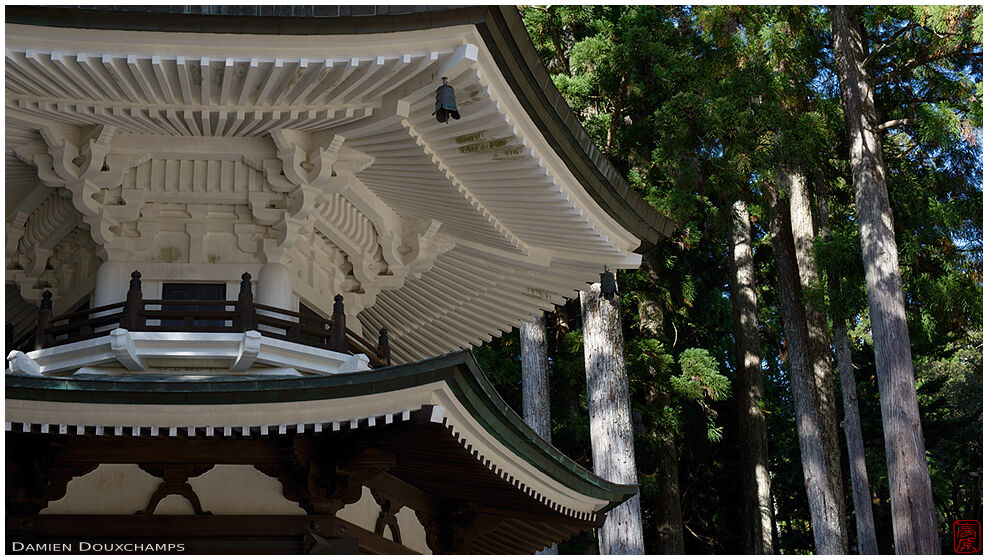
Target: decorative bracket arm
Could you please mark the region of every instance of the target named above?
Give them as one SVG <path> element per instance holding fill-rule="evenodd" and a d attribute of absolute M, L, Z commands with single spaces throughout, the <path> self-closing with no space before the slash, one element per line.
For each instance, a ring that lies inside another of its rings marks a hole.
<path fill-rule="evenodd" d="M 385 527 L 389 528 L 394 542 L 401 544 L 401 539 L 399 523 L 396 516 L 404 506 L 378 489 L 371 489 L 372 496 L 380 507 L 381 511 L 375 525 L 374 533 L 383 537 Z"/>
<path fill-rule="evenodd" d="M 415 513 L 426 530 L 427 544 L 434 554 L 455 554 L 469 552 L 472 547 L 474 538 L 484 534 L 492 529 L 501 521 L 497 518 L 481 513 L 479 503 L 459 500 L 442 500 L 438 515 L 433 515 L 420 511 Z"/>
<path fill-rule="evenodd" d="M 262 336 L 261 333 L 255 330 L 244 332 L 237 357 L 230 366 L 230 371 L 247 371 L 253 364 L 260 352 L 260 345 Z"/>
<path fill-rule="evenodd" d="M 21 351 L 13 350 L 8 354 L 7 358 L 9 365 L 10 373 L 34 376 L 42 376 L 41 366 L 34 360 Z"/>
<path fill-rule="evenodd" d="M 128 371 L 140 372 L 147 371 L 138 354 L 132 336 L 128 330 L 121 328 L 117 328 L 110 332 L 110 340 L 111 350 L 116 358 Z"/>
<path fill-rule="evenodd" d="M 211 512 L 203 510 L 200 500 L 192 487 L 188 482 L 188 479 L 201 475 L 213 468 L 213 464 L 191 464 L 169 465 L 147 464 L 142 463 L 138 466 L 147 473 L 164 480 L 151 497 L 147 506 L 142 510 L 134 513 L 142 515 L 151 515 L 166 496 L 175 494 L 185 497 L 191 504 L 196 515 L 211 515 Z"/>
<path fill-rule="evenodd" d="M 373 448 L 363 447 L 356 443 L 351 446 L 339 446 L 331 449 L 323 439 L 314 439 L 309 436 L 295 436 L 284 450 L 289 460 L 279 464 L 256 464 L 255 468 L 282 481 L 284 497 L 299 504 L 307 513 L 334 515 L 348 504 L 357 502 L 361 497 L 364 482 L 371 479 L 388 470 L 394 466 L 395 456 Z M 353 449 L 344 456 L 337 454 L 337 449 Z"/>

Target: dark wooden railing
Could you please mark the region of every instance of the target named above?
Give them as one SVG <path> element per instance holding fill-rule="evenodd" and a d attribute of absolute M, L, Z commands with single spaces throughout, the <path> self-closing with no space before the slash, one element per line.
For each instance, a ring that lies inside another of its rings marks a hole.
<path fill-rule="evenodd" d="M 37 328 L 34 333 L 34 350 L 90 339 L 107 333 L 113 325 L 133 331 L 168 332 L 243 332 L 256 329 L 267 336 L 343 353 L 365 353 L 372 367 L 384 367 L 391 364 L 388 329 L 382 328 L 376 345 L 346 328 L 346 322 L 342 295 L 335 296 L 332 317 L 328 320 L 318 316 L 255 303 L 251 289 L 251 275 L 245 272 L 242 276 L 238 300 L 180 300 L 144 299 L 141 290 L 140 272 L 133 271 L 125 301 L 52 317 L 52 295 L 48 290 L 43 293 Z M 27 344 L 29 334 L 14 344 Z"/>

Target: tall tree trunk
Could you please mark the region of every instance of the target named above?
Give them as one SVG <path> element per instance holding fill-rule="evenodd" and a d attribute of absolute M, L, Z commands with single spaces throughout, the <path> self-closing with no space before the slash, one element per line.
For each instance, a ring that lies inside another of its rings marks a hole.
<path fill-rule="evenodd" d="M 834 5 L 831 9 L 834 47 L 842 96 L 851 163 L 873 338 L 889 476 L 895 550 L 896 554 L 938 554 L 940 549 L 937 531 L 937 518 L 932 493 L 919 412 L 899 264 L 887 188 L 873 87 L 864 64 L 868 51 L 861 22 L 856 18 L 860 8 Z"/>
<path fill-rule="evenodd" d="M 877 543 L 869 484 L 865 459 L 854 373 L 849 339 L 844 318 L 835 314 L 831 317 L 833 325 L 834 341 L 842 390 L 844 415 L 843 423 L 847 445 L 856 522 L 858 550 L 859 554 L 868 555 L 878 554 Z M 823 188 L 818 184 L 818 201 L 821 235 L 825 237 L 829 235 L 829 213 Z M 831 275 L 828 279 L 828 287 L 831 299 L 841 297 L 837 279 Z"/>
<path fill-rule="evenodd" d="M 808 352 L 817 394 L 822 439 L 827 453 L 827 481 L 836 500 L 837 515 L 842 521 L 846 516 L 838 424 L 833 374 L 830 357 L 831 351 L 826 314 L 820 306 L 804 299 L 809 346 Z M 812 248 L 815 234 L 813 224 L 811 198 L 805 174 L 797 170 L 783 170 L 780 176 L 784 183 L 781 187 L 789 192 L 790 214 L 795 252 L 801 288 L 804 293 L 812 286 L 820 282 L 820 276 L 812 256 Z M 847 536 L 844 530 L 843 535 L 844 541 L 842 546 L 847 550 Z"/>
<path fill-rule="evenodd" d="M 551 433 L 546 336 L 543 316 L 539 314 L 522 324 L 520 331 L 522 378 L 523 417 L 528 425 L 545 440 L 551 442 Z"/>
<path fill-rule="evenodd" d="M 655 436 L 659 444 L 658 471 L 655 507 L 653 512 L 654 526 L 659 542 L 657 553 L 669 555 L 680 555 L 685 554 L 678 470 L 678 455 L 675 433 L 661 429 Z M 644 336 L 665 341 L 662 306 L 654 299 L 644 296 L 638 302 L 640 329 Z M 671 395 L 656 384 L 648 391 L 648 402 L 662 410 L 671 405 Z M 657 265 L 654 252 L 650 252 L 644 256 L 641 271 L 653 286 L 658 283 Z M 654 379 L 656 375 L 653 365 L 649 365 L 650 376 Z"/>
<path fill-rule="evenodd" d="M 583 323 L 584 347 L 593 460 L 595 473 L 605 479 L 622 484 L 637 484 L 638 480 L 634 451 L 633 429 L 630 406 L 630 397 L 624 357 L 624 342 L 618 306 L 602 297 L 599 283 L 593 283 L 587 292 L 580 292 Z M 639 493 L 608 513 L 604 525 L 598 530 L 600 554 L 644 554 Z"/>
<path fill-rule="evenodd" d="M 773 554 L 771 486 L 768 465 L 767 430 L 762 405 L 764 394 L 758 326 L 757 301 L 750 221 L 747 205 L 742 200 L 735 200 L 730 210 L 730 229 L 732 250 L 729 255 L 737 371 L 738 421 L 742 462 L 744 542 L 746 554 Z"/>
<path fill-rule="evenodd" d="M 833 495 L 833 485 L 829 484 L 826 455 L 837 450 L 825 448 L 820 419 L 816 387 L 808 354 L 809 343 L 792 233 L 788 200 L 779 200 L 776 184 L 768 187 L 769 201 L 773 211 L 770 226 L 773 251 L 777 267 L 780 308 L 784 329 L 802 465 L 817 554 L 846 554 L 846 540 L 843 517 L 839 516 L 838 497 Z"/>
<path fill-rule="evenodd" d="M 538 314 L 531 320 L 523 323 L 520 330 L 522 377 L 522 404 L 524 420 L 539 435 L 547 441 L 551 442 L 551 431 L 548 374 L 547 342 L 543 314 Z M 558 545 L 554 544 L 539 552 L 539 554 L 558 554 Z"/>

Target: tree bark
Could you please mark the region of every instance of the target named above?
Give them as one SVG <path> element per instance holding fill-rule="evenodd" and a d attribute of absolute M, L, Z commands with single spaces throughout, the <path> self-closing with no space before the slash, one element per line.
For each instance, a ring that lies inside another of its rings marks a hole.
<path fill-rule="evenodd" d="M 937 517 L 933 499 L 919 412 L 899 264 L 887 188 L 873 87 L 864 64 L 868 51 L 861 23 L 849 6 L 833 6 L 831 12 L 835 55 L 840 83 L 850 155 L 873 338 L 889 476 L 895 550 L 896 554 L 938 554 L 940 550 L 937 528 Z"/>
<path fill-rule="evenodd" d="M 654 528 L 658 536 L 658 554 L 673 555 L 685 554 L 678 468 L 678 453 L 675 433 L 660 428 L 654 437 L 658 442 L 658 471 L 655 507 L 653 512 Z M 644 336 L 665 341 L 662 306 L 655 299 L 645 296 L 638 301 L 640 331 Z M 671 405 L 671 395 L 656 382 L 650 389 L 647 396 L 648 402 L 662 410 Z M 643 256 L 642 272 L 652 285 L 659 283 L 654 251 Z M 652 380 L 656 377 L 655 367 L 649 364 L 649 370 Z"/>
<path fill-rule="evenodd" d="M 827 481 L 836 500 L 837 516 L 842 520 L 846 518 L 839 435 L 833 374 L 830 357 L 831 351 L 826 314 L 819 306 L 804 299 L 808 340 L 808 354 L 817 395 L 822 438 L 825 449 L 830 450 L 825 457 L 827 461 Z M 820 276 L 812 256 L 812 250 L 815 234 L 813 224 L 811 199 L 805 174 L 796 170 L 784 170 L 779 174 L 783 182 L 782 189 L 789 191 L 790 215 L 794 245 L 801 289 L 803 293 L 812 286 L 820 282 Z M 847 550 L 847 536 L 844 530 L 843 548 Z"/>
<path fill-rule="evenodd" d="M 848 452 L 857 533 L 858 553 L 864 555 L 876 555 L 878 551 L 871 497 L 864 452 L 863 443 L 850 344 L 844 317 L 833 315 L 832 320 L 838 367 L 842 389 L 844 416 L 843 422 Z M 821 235 L 825 237 L 829 235 L 829 213 L 824 192 L 821 187 L 818 193 L 818 201 Z M 837 278 L 828 276 L 828 287 L 831 299 L 840 298 Z"/>
<path fill-rule="evenodd" d="M 522 379 L 523 416 L 527 424 L 545 440 L 551 442 L 551 432 L 548 377 L 548 365 L 545 328 L 543 316 L 540 314 L 523 323 L 520 330 Z"/>
<path fill-rule="evenodd" d="M 843 517 L 839 516 L 838 499 L 833 493 L 833 485 L 829 484 L 826 455 L 837 450 L 825 448 L 820 420 L 818 398 L 808 352 L 809 345 L 804 308 L 792 235 L 788 200 L 779 200 L 776 184 L 767 188 L 772 214 L 770 228 L 773 251 L 777 268 L 780 308 L 784 329 L 802 465 L 817 554 L 846 554 L 846 540 Z"/>
<path fill-rule="evenodd" d="M 599 283 L 593 283 L 587 292 L 580 292 L 583 320 L 584 350 L 587 379 L 592 451 L 595 474 L 611 481 L 623 484 L 638 484 L 635 459 L 629 388 L 624 359 L 624 342 L 618 306 L 602 297 Z M 600 554 L 644 554 L 639 493 L 607 513 L 604 525 L 598 530 Z"/>
<path fill-rule="evenodd" d="M 764 395 L 758 327 L 757 301 L 749 211 L 742 200 L 735 200 L 730 210 L 730 228 L 732 249 L 729 256 L 737 372 L 738 419 L 742 465 L 744 538 L 745 554 L 773 554 L 771 487 L 768 465 L 767 430 L 762 404 Z"/>
<path fill-rule="evenodd" d="M 521 348 L 523 416 L 525 421 L 539 436 L 551 443 L 551 430 L 548 373 L 547 340 L 543 315 L 538 313 L 532 320 L 523 323 L 520 330 L 520 344 Z M 554 543 L 537 554 L 558 554 L 558 545 Z"/>

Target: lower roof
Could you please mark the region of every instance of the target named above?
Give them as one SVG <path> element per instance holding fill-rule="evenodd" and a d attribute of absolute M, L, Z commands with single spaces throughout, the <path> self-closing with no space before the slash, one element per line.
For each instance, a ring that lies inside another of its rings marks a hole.
<path fill-rule="evenodd" d="M 6 374 L 6 425 L 8 431 L 63 435 L 119 437 L 244 439 L 269 435 L 378 429 L 372 435 L 404 449 L 401 453 L 410 458 L 420 456 L 424 446 L 444 451 L 450 461 L 488 471 L 520 492 L 517 499 L 573 522 L 602 523 L 602 514 L 635 494 L 637 487 L 609 482 L 591 473 L 543 440 L 497 395 L 468 350 L 427 360 L 368 372 L 284 378 L 266 378 L 229 376 L 200 381 L 172 380 L 163 376 L 73 376 L 66 379 Z M 436 457 L 421 455 L 424 468 L 410 470 L 411 483 L 442 492 L 441 480 L 449 475 L 431 463 Z M 412 427 L 406 437 L 398 437 L 386 428 L 404 423 Z"/>

